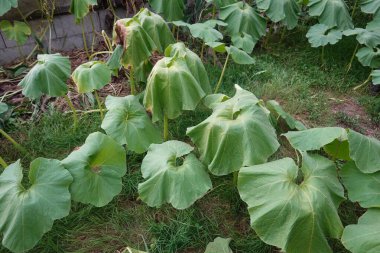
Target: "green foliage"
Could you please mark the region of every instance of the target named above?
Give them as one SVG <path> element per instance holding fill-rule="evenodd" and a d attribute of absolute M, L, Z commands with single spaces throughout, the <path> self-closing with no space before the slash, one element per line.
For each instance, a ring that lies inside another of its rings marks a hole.
<path fill-rule="evenodd" d="M 301 131 L 306 129 L 305 125 L 301 122 L 295 119 L 288 113 L 282 108 L 278 102 L 274 100 L 269 100 L 271 101 L 266 102 L 266 106 L 269 111 L 270 109 L 271 115 L 276 119 L 274 120 L 278 122 L 280 118 L 284 120 L 291 131 L 292 130 L 297 130 Z"/>
<path fill-rule="evenodd" d="M 251 219 L 251 225 L 262 240 L 267 243 L 275 246 L 289 253 L 302 251 L 306 252 L 321 253 L 332 252 L 326 237 L 339 239 L 343 230 L 342 224 L 338 215 L 337 208 L 344 198 L 344 190 L 336 176 L 335 167 L 333 162 L 321 156 L 303 153 L 303 166 L 299 169 L 292 159 L 286 158 L 261 165 L 243 168 L 239 171 L 238 187 L 241 198 L 247 203 Z M 304 177 L 299 178 L 300 171 Z"/>
<path fill-rule="evenodd" d="M 69 59 L 59 54 L 43 54 L 37 56 L 37 64 L 33 67 L 19 84 L 23 89 L 22 93 L 31 99 L 37 99 L 41 97 L 41 95 L 45 94 L 54 97 L 64 96 L 67 92 L 67 87 L 66 80 L 70 77 L 71 69 L 71 64 Z"/>
<path fill-rule="evenodd" d="M 209 170 L 215 175 L 226 175 L 238 170 L 242 167 L 263 163 L 278 149 L 279 145 L 275 131 L 269 120 L 265 110 L 258 105 L 258 100 L 253 94 L 236 86 L 236 92 L 235 96 L 226 101 L 214 106 L 212 115 L 195 127 L 188 128 L 187 134 L 192 140 L 198 148 L 201 155 L 200 159 L 207 165 Z"/>
<path fill-rule="evenodd" d="M 70 12 L 74 15 L 76 23 L 80 23 L 83 19 L 89 12 L 89 10 L 90 6 L 97 5 L 97 0 L 71 0 Z"/>
<path fill-rule="evenodd" d="M 76 68 L 72 74 L 72 78 L 77 87 L 79 93 L 88 93 L 102 88 L 106 85 L 111 82 L 112 73 L 109 67 L 104 63 L 100 61 L 91 61 L 80 65 Z"/>
<path fill-rule="evenodd" d="M 174 21 L 183 19 L 184 16 L 185 2 L 184 0 L 164 0 L 166 1 L 158 0 L 149 0 L 149 2 L 151 6 L 157 13 L 162 15 L 167 21 Z"/>
<path fill-rule="evenodd" d="M 6 13 L 13 7 L 13 8 L 17 8 L 18 6 L 18 0 L 3 0 L 1 5 L 0 8 L 0 16 L 4 15 Z"/>
<path fill-rule="evenodd" d="M 358 224 L 354 225 L 350 225 L 345 228 L 342 237 L 342 242 L 345 247 L 354 253 L 375 253 L 379 251 L 380 247 L 380 233 L 379 229 L 380 217 L 380 209 L 374 208 L 375 209 L 370 209 L 359 219 Z"/>
<path fill-rule="evenodd" d="M 347 36 L 357 35 L 356 36 L 356 38 L 359 43 L 363 45 L 365 45 L 370 48 L 374 48 L 378 45 L 380 45 L 380 33 L 379 35 L 378 31 L 368 30 L 370 29 L 354 28 L 356 29 L 348 30 L 344 31 L 343 34 Z"/>
<path fill-rule="evenodd" d="M 102 127 L 106 132 L 110 136 L 122 145 L 126 144 L 128 149 L 138 153 L 146 152 L 151 143 L 161 143 L 162 139 L 158 130 L 152 123 L 144 108 L 140 103 L 137 97 L 131 95 L 126 97 L 118 97 L 108 96 L 105 103 L 108 110 L 102 123 Z"/>
<path fill-rule="evenodd" d="M 112 53 L 107 62 L 107 65 L 110 70 L 112 70 L 113 75 L 118 76 L 119 69 L 121 68 L 121 58 L 123 54 L 124 49 L 123 49 L 122 45 L 117 45 L 115 49 Z"/>
<path fill-rule="evenodd" d="M 231 57 L 235 63 L 245 65 L 255 64 L 255 61 L 249 54 L 242 50 L 234 46 L 226 46 L 224 43 L 220 42 L 209 42 L 205 44 L 209 46 L 214 50 L 221 53 L 227 52 Z"/>
<path fill-rule="evenodd" d="M 34 247 L 44 234 L 50 230 L 55 220 L 63 218 L 69 214 L 71 203 L 71 198 L 68 187 L 73 180 L 67 170 L 65 170 L 58 160 L 51 160 L 43 158 L 38 158 L 31 163 L 29 173 L 29 187 L 24 187 L 22 183 L 23 177 L 22 167 L 19 161 L 8 166 L 0 176 L 0 230 L 3 235 L 2 243 L 5 247 L 14 252 L 24 252 Z"/>
<path fill-rule="evenodd" d="M 257 0 L 257 7 L 261 10 L 265 11 L 269 18 L 274 22 L 281 22 L 286 25 L 288 29 L 293 29 L 297 26 L 300 12 L 301 10 L 298 1 L 294 0 Z"/>
<path fill-rule="evenodd" d="M 380 2 L 376 0 L 362 0 L 358 3 L 360 3 L 360 5 L 362 12 L 370 14 L 374 14 L 380 10 Z"/>
<path fill-rule="evenodd" d="M 190 153 L 194 148 L 187 144 L 179 141 L 169 141 L 162 144 L 153 144 L 150 146 L 147 154 L 142 162 L 141 169 L 143 177 L 147 180 L 138 186 L 140 198 L 150 206 L 155 207 L 159 207 L 165 203 L 170 203 L 175 209 L 185 209 L 191 206 L 195 201 L 203 196 L 212 186 L 211 181 L 204 165 L 197 159 L 195 155 Z"/>
<path fill-rule="evenodd" d="M 89 134 L 84 145 L 74 151 L 66 158 L 62 162 L 66 169 L 70 172 L 74 179 L 70 187 L 70 191 L 72 195 L 72 199 L 79 202 L 92 204 L 97 207 L 106 206 L 115 196 L 121 192 L 122 186 L 122 182 L 121 178 L 126 174 L 126 157 L 125 150 L 115 141 L 111 138 L 99 132 Z"/>
<path fill-rule="evenodd" d="M 344 0 L 310 0 L 308 4 L 309 10 L 309 15 L 312 16 L 318 17 L 319 23 L 323 24 L 329 28 L 333 28 L 336 27 L 340 30 L 352 29 L 353 25 L 351 17 L 348 11 L 348 8 Z"/>
<path fill-rule="evenodd" d="M 219 18 L 226 22 L 228 25 L 226 30 L 231 37 L 245 33 L 251 35 L 255 44 L 266 32 L 266 23 L 265 19 L 256 12 L 250 5 L 246 3 L 241 1 L 221 8 L 219 15 Z"/>
<path fill-rule="evenodd" d="M 250 54 L 255 46 L 256 44 L 252 36 L 244 32 L 240 35 L 235 35 L 231 37 L 231 40 L 234 46 L 245 51 L 246 53 Z"/>
<path fill-rule="evenodd" d="M 372 80 L 373 84 L 376 85 L 380 85 L 380 70 L 374 70 L 371 72 Z"/>
<path fill-rule="evenodd" d="M 201 23 L 189 24 L 182 21 L 174 21 L 173 24 L 177 26 L 184 26 L 189 28 L 191 34 L 194 38 L 198 38 L 205 42 L 213 42 L 218 41 L 223 39 L 223 35 L 216 28 L 215 30 L 215 26 L 219 25 L 220 26 L 227 26 L 227 24 L 223 22 L 218 20 L 213 20 L 211 19 L 203 23 Z"/>
<path fill-rule="evenodd" d="M 364 47 L 364 48 L 359 49 L 356 55 L 359 61 L 363 66 L 367 66 L 373 68 L 379 68 L 380 66 L 380 48 L 377 47 L 375 48 Z"/>
<path fill-rule="evenodd" d="M 13 21 L 13 26 L 11 22 L 7 20 L 4 20 L 0 22 L 0 28 L 7 38 L 10 40 L 16 41 L 19 46 L 24 45 L 31 33 L 32 32 L 30 28 L 26 23 L 18 21 Z"/>
<path fill-rule="evenodd" d="M 208 244 L 206 249 L 205 252 L 206 253 L 233 253 L 231 249 L 229 247 L 231 240 L 230 238 L 224 239 L 226 238 L 217 237 L 214 241 Z"/>
<path fill-rule="evenodd" d="M 329 44 L 333 45 L 339 42 L 342 38 L 342 32 L 336 29 L 329 29 L 329 27 L 323 24 L 317 24 L 311 27 L 306 35 L 312 47 L 318 47 L 325 46 Z"/>

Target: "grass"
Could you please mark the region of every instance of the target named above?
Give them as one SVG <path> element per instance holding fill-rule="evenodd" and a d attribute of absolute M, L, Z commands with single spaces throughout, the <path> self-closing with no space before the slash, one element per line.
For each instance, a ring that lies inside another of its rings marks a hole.
<path fill-rule="evenodd" d="M 216 236 L 232 238 L 231 248 L 238 253 L 270 253 L 278 250 L 263 243 L 249 226 L 249 216 L 245 205 L 240 199 L 236 189 L 231 185 L 232 176 L 212 177 L 214 189 L 189 209 L 178 211 L 167 205 L 159 209 L 150 208 L 138 199 L 137 186 L 142 180 L 140 166 L 143 156 L 127 152 L 128 173 L 123 179 L 123 191 L 111 203 L 101 209 L 73 202 L 71 214 L 63 219 L 55 222 L 54 226 L 31 252 L 118 252 L 129 246 L 143 250 L 149 246 L 151 253 L 190 252 L 203 252 L 208 242 L 213 241 Z M 366 91 L 355 92 L 351 89 L 367 78 L 368 72 L 355 61 L 351 72 L 346 75 L 344 68 L 351 56 L 346 52 L 352 52 L 355 44 L 346 41 L 333 48 L 328 47 L 326 53 L 328 65 L 321 69 L 319 59 L 319 51 L 308 46 L 301 33 L 287 40 L 284 46 L 271 42 L 269 51 L 259 50 L 255 52 L 257 64 L 252 66 L 241 66 L 231 63 L 226 73 L 221 92 L 233 96 L 233 84 L 237 83 L 265 100 L 276 99 L 283 105 L 286 110 L 300 119 L 310 127 L 335 125 L 339 120 L 343 120 L 357 128 L 357 121 L 342 114 L 335 115 L 330 111 L 334 98 L 355 97 L 370 109 L 376 100 L 367 95 Z M 23 165 L 27 168 L 30 161 L 37 157 L 63 159 L 76 147 L 81 145 L 90 133 L 100 130 L 100 119 L 98 114 L 87 114 L 80 117 L 79 128 L 73 132 L 71 115 L 63 115 L 57 112 L 51 111 L 37 120 L 17 123 L 8 129 L 15 138 L 26 147 L 30 154 L 23 157 L 8 143 L 1 139 L 0 153 L 10 162 L 22 158 Z M 170 135 L 172 139 L 190 141 L 185 135 L 186 128 L 197 124 L 209 115 L 210 111 L 201 106 L 196 112 L 186 112 L 179 118 L 170 122 Z M 341 205 L 339 211 L 344 225 L 355 223 L 361 211 L 357 206 L 347 201 Z M 212 85 L 216 84 L 221 70 L 220 67 L 206 64 Z M 284 147 L 274 157 L 294 156 L 293 152 Z M 330 241 L 335 252 L 347 252 L 338 241 Z M 0 252 L 7 252 L 4 248 Z"/>

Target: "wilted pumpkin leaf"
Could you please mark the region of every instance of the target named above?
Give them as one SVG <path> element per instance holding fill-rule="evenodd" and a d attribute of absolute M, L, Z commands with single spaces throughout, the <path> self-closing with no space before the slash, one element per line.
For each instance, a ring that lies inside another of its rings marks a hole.
<path fill-rule="evenodd" d="M 109 69 L 113 71 L 113 75 L 117 76 L 118 74 L 118 72 L 121 67 L 121 58 L 123 54 L 124 49 L 123 49 L 122 45 L 117 45 L 117 46 L 110 57 L 109 58 L 107 62 L 107 67 L 108 65 Z"/>
<path fill-rule="evenodd" d="M 373 68 L 379 68 L 380 66 L 380 48 L 373 48 L 365 47 L 360 49 L 359 49 L 356 55 L 359 61 L 363 66 L 367 66 Z"/>
<path fill-rule="evenodd" d="M 13 7 L 13 8 L 17 8 L 18 6 L 18 0 L 2 0 L 0 7 L 0 16 L 4 15 L 6 13 Z"/>
<path fill-rule="evenodd" d="M 209 170 L 215 175 L 226 175 L 235 171 L 238 171 L 241 167 L 263 163 L 278 149 L 279 145 L 275 130 L 272 126 L 265 111 L 258 105 L 258 99 L 251 93 L 236 86 L 236 92 L 235 96 L 226 101 L 214 106 L 212 115 L 196 126 L 187 129 L 187 134 L 192 140 L 198 148 L 201 155 L 200 159 L 207 165 Z"/>
<path fill-rule="evenodd" d="M 112 73 L 110 69 L 104 62 L 98 61 L 92 61 L 79 65 L 72 74 L 72 78 L 77 87 L 79 93 L 89 93 L 102 88 L 106 85 L 111 82 Z"/>
<path fill-rule="evenodd" d="M 149 2 L 152 7 L 158 14 L 163 15 L 164 18 L 168 21 L 174 21 L 183 19 L 184 16 L 185 2 L 184 0 L 164 0 L 166 1 L 158 0 L 149 0 Z"/>
<path fill-rule="evenodd" d="M 220 42 L 209 42 L 205 44 L 209 46 L 212 48 L 217 52 L 224 53 L 224 52 L 228 52 L 228 53 L 234 61 L 235 63 L 245 65 L 254 64 L 255 60 L 249 55 L 244 51 L 234 46 L 226 46 L 224 43 Z"/>
<path fill-rule="evenodd" d="M 231 98 L 223 94 L 211 94 L 207 96 L 203 99 L 203 104 L 210 109 L 214 109 L 215 107 L 216 106 L 221 103 Z"/>
<path fill-rule="evenodd" d="M 302 122 L 299 121 L 293 118 L 289 113 L 285 112 L 278 102 L 274 100 L 269 100 L 271 101 L 266 102 L 266 106 L 270 111 L 272 115 L 276 118 L 276 122 L 279 118 L 282 118 L 286 123 L 290 129 L 295 130 L 305 130 L 307 129 Z"/>
<path fill-rule="evenodd" d="M 76 23 L 80 23 L 83 18 L 89 13 L 89 10 L 90 6 L 95 5 L 97 5 L 97 0 L 71 0 L 70 13 L 72 13 L 74 15 Z"/>
<path fill-rule="evenodd" d="M 374 208 L 368 210 L 363 216 L 359 218 L 358 224 L 352 225 L 347 226 L 344 230 L 343 235 L 341 240 L 343 245 L 349 250 L 353 253 L 378 253 L 380 250 L 380 209 Z"/>
<path fill-rule="evenodd" d="M 125 97 L 118 97 L 108 96 L 105 103 L 108 110 L 107 114 L 106 114 L 101 126 L 106 132 L 110 136 L 122 145 L 126 143 L 127 148 L 137 153 L 144 153 L 152 143 L 161 143 L 162 139 L 159 130 L 153 125 L 144 108 L 139 102 L 138 98 L 132 95 Z"/>
<path fill-rule="evenodd" d="M 350 13 L 349 14 L 348 8 L 344 0 L 310 0 L 308 4 L 309 10 L 309 15 L 312 16 L 318 17 L 319 23 L 325 25 L 329 28 L 332 28 L 336 27 L 341 30 L 352 29 L 353 25 Z"/>
<path fill-rule="evenodd" d="M 70 191 L 72 195 L 73 200 L 87 204 L 88 203 L 98 207 L 106 206 L 122 189 L 122 182 L 121 178 L 126 174 L 126 153 L 122 146 L 115 141 L 110 137 L 99 132 L 88 135 L 85 144 L 78 149 L 74 151 L 66 158 L 62 162 L 66 169 L 70 172 L 74 179 L 70 187 Z"/>
<path fill-rule="evenodd" d="M 18 45 L 23 45 L 31 34 L 31 30 L 29 26 L 26 23 L 18 21 L 13 21 L 13 26 L 11 22 L 7 20 L 4 20 L 0 22 L 0 28 L 6 37 L 7 39 L 11 40 L 16 41 Z"/>
<path fill-rule="evenodd" d="M 71 64 L 69 59 L 59 54 L 43 54 L 37 56 L 37 63 L 29 72 L 19 84 L 23 89 L 22 93 L 26 96 L 32 99 L 37 99 L 41 97 L 41 95 L 46 94 L 53 97 L 57 97 L 62 96 L 66 94 L 68 89 L 66 82 L 70 76 L 71 70 Z"/>
<path fill-rule="evenodd" d="M 231 238 L 225 238 L 217 237 L 214 241 L 208 244 L 206 249 L 205 253 L 233 253 L 229 246 L 230 242 L 231 242 Z"/>
<path fill-rule="evenodd" d="M 175 209 L 184 209 L 189 207 L 198 199 L 202 197 L 212 186 L 211 181 L 204 165 L 198 160 L 194 154 L 190 153 L 194 148 L 189 145 L 179 141 L 169 141 L 162 144 L 152 144 L 149 148 L 148 152 L 143 161 L 141 167 L 142 174 L 146 181 L 139 184 L 138 189 L 140 197 L 144 202 L 153 207 L 158 207 L 165 203 L 170 203 Z"/>
<path fill-rule="evenodd" d="M 71 196 L 69 190 L 69 186 L 72 181 L 71 175 L 61 164 L 58 160 L 54 160 L 42 158 L 37 158 L 31 163 L 29 173 L 29 187 L 24 187 L 22 183 L 23 177 L 23 171 L 20 160 L 8 166 L 2 173 L 0 177 L 0 230 L 3 236 L 2 241 L 3 246 L 14 252 L 25 252 L 33 248 L 46 232 L 51 229 L 55 220 L 63 218 L 69 214 L 71 205 Z"/>
<path fill-rule="evenodd" d="M 227 24 L 221 21 L 217 20 L 208 20 L 207 22 L 201 23 L 189 24 L 182 21 L 174 21 L 173 24 L 177 26 L 184 26 L 189 28 L 191 34 L 194 38 L 198 38 L 204 41 L 205 42 L 211 42 L 218 41 L 222 39 L 223 39 L 223 34 L 218 31 L 215 27 L 217 25 L 223 26 L 227 26 Z"/>
<path fill-rule="evenodd" d="M 308 40 L 312 47 L 318 47 L 325 46 L 329 44 L 333 45 L 340 41 L 342 38 L 342 32 L 336 29 L 329 29 L 329 27 L 323 24 L 316 24 L 310 28 L 306 36 Z"/>
<path fill-rule="evenodd" d="M 300 6 L 296 0 L 257 0 L 257 7 L 261 10 L 265 11 L 269 18 L 274 22 L 280 22 L 280 21 L 286 25 L 288 29 L 292 29 L 296 27 L 298 22 L 300 10 Z"/>
<path fill-rule="evenodd" d="M 339 205 L 344 199 L 344 190 L 337 177 L 334 163 L 326 158 L 318 155 L 311 155 L 303 153 L 303 163 L 300 169 L 290 157 L 256 166 L 242 168 L 239 173 L 238 188 L 242 200 L 247 203 L 252 227 L 258 235 L 265 243 L 276 246 L 285 252 L 292 253 L 300 252 L 301 248 L 303 253 L 333 253 L 326 238 L 340 238 L 343 228 L 337 209 Z M 302 181 L 297 177 L 301 169 L 303 177 Z"/>

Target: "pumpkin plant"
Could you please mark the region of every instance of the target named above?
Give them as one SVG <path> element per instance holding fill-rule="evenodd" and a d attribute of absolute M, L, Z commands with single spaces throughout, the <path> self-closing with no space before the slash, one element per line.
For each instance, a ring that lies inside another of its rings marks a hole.
<path fill-rule="evenodd" d="M 185 2 L 185 0 L 149 0 L 149 3 L 153 9 L 154 10 L 159 14 L 163 16 L 167 21 L 171 21 L 182 20 L 184 16 Z"/>
<path fill-rule="evenodd" d="M 26 23 L 19 21 L 13 21 L 13 25 L 10 21 L 6 20 L 4 20 L 0 22 L 0 29 L 4 34 L 7 38 L 7 39 L 15 41 L 17 43 L 17 47 L 20 55 L 22 58 L 23 54 L 21 46 L 25 44 L 28 38 L 32 33 L 31 29 L 30 28 Z"/>
<path fill-rule="evenodd" d="M 6 13 L 12 8 L 17 8 L 18 6 L 18 0 L 4 0 L 0 6 L 0 16 L 4 15 Z"/>
<path fill-rule="evenodd" d="M 140 103 L 138 97 L 130 95 L 126 97 L 118 97 L 108 96 L 105 103 L 108 111 L 103 121 L 101 126 L 106 132 L 110 136 L 122 145 L 126 144 L 127 148 L 137 153 L 142 153 L 146 151 L 152 143 L 161 143 L 162 141 L 161 136 L 159 131 L 152 123 L 144 108 Z"/>
<path fill-rule="evenodd" d="M 297 120 L 284 110 L 278 102 L 274 100 L 270 100 L 265 103 L 266 107 L 271 113 L 271 117 L 273 117 L 272 123 L 273 122 L 278 128 L 280 125 L 282 120 L 286 123 L 287 127 L 291 130 L 306 130 L 305 126 L 302 122 Z"/>
<path fill-rule="evenodd" d="M 141 169 L 143 177 L 146 181 L 139 184 L 138 189 L 140 199 L 152 207 L 159 207 L 165 203 L 170 203 L 175 209 L 184 209 L 190 207 L 195 201 L 203 196 L 212 187 L 212 183 L 204 165 L 197 159 L 195 155 L 191 153 L 195 148 L 181 141 L 166 141 L 162 144 L 152 144 L 149 148 L 148 152 L 141 164 Z"/>
<path fill-rule="evenodd" d="M 101 118 L 104 119 L 103 112 L 102 103 L 99 97 L 97 90 L 101 89 L 106 85 L 111 82 L 112 72 L 109 68 L 104 62 L 98 61 L 91 61 L 81 65 L 76 68 L 72 74 L 72 78 L 77 87 L 79 93 L 83 94 L 84 93 L 89 93 L 94 92 L 98 105 L 100 112 Z"/>
<path fill-rule="evenodd" d="M 214 106 L 212 115 L 196 126 L 187 129 L 187 134 L 199 150 L 202 162 L 208 165 L 208 169 L 215 175 L 226 175 L 239 170 L 241 167 L 263 163 L 280 147 L 277 138 L 275 130 L 271 124 L 266 111 L 258 104 L 259 100 L 252 93 L 242 89 L 236 85 L 236 92 L 235 96 Z"/>

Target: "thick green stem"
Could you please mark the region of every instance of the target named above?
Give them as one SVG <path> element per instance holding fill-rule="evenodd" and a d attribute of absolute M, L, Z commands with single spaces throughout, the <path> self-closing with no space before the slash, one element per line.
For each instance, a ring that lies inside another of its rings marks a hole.
<path fill-rule="evenodd" d="M 351 14 L 351 18 L 353 19 L 357 8 L 358 2 L 358 0 L 356 0 Z"/>
<path fill-rule="evenodd" d="M 354 51 L 349 63 L 347 67 L 346 73 L 348 73 L 350 70 L 352 66 L 353 61 L 354 59 L 359 46 L 359 43 L 357 43 L 357 44 Z"/>
<path fill-rule="evenodd" d="M 168 140 L 169 132 L 168 119 L 167 114 L 164 114 L 164 141 L 167 141 Z"/>
<path fill-rule="evenodd" d="M 222 70 L 222 72 L 217 85 L 215 89 L 214 93 L 217 93 L 218 92 L 222 82 L 225 72 L 228 62 L 230 54 L 228 53 L 225 61 L 224 66 Z"/>
<path fill-rule="evenodd" d="M 134 68 L 131 66 L 130 70 L 129 79 L 130 87 L 132 96 L 133 95 L 137 94 L 136 93 L 135 79 L 134 72 Z"/>
<path fill-rule="evenodd" d="M 0 155 L 0 164 L 4 169 L 8 167 L 8 164 L 4 161 L 2 157 Z"/>
<path fill-rule="evenodd" d="M 94 22 L 92 15 L 93 12 L 89 12 L 91 13 L 89 14 L 92 27 L 92 37 L 91 52 L 92 54 L 94 51 L 94 49 L 96 34 Z"/>
<path fill-rule="evenodd" d="M 76 110 L 70 99 L 67 94 L 65 96 L 64 94 L 64 99 L 65 99 L 68 105 L 72 111 L 73 113 L 74 129 L 76 129 L 78 124 L 78 118 Z"/>
<path fill-rule="evenodd" d="M 82 32 L 82 36 L 84 48 L 86 52 L 88 58 L 90 57 L 87 44 L 84 25 L 84 21 L 82 18 L 81 24 Z"/>
<path fill-rule="evenodd" d="M 365 85 L 369 82 L 371 78 L 371 73 L 366 80 L 361 84 L 355 87 L 354 89 L 355 91 L 359 89 Z"/>
<path fill-rule="evenodd" d="M 25 148 L 18 143 L 10 136 L 3 130 L 0 127 L 0 134 L 4 136 L 8 141 L 12 143 L 15 147 L 16 148 L 20 151 L 25 154 L 27 154 L 27 152 Z"/>
<path fill-rule="evenodd" d="M 98 104 L 100 115 L 102 120 L 104 119 L 104 115 L 101 101 L 97 91 L 95 90 L 94 92 L 96 100 Z"/>

